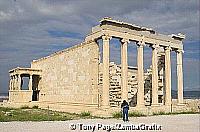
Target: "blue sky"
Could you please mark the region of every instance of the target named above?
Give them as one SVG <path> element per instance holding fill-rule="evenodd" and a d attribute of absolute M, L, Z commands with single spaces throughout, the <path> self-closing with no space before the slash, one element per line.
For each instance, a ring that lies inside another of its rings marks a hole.
<path fill-rule="evenodd" d="M 92 26 L 97 25 L 99 20 L 105 16 L 109 16 L 115 19 L 143 26 L 152 28 L 158 32 L 166 34 L 178 33 L 181 32 L 186 34 L 186 39 L 184 42 L 184 58 L 183 62 L 184 66 L 184 90 L 200 90 L 200 67 L 200 62 L 199 55 L 200 57 L 199 16 L 199 0 L 159 0 L 161 1 L 155 0 L 106 0 L 0 0 L 0 92 L 8 92 L 8 83 L 9 77 L 8 70 L 18 66 L 25 67 L 29 67 L 31 61 L 48 55 L 56 51 L 72 46 L 81 42 L 89 32 Z M 120 51 L 118 44 L 113 40 L 111 44 L 111 60 L 113 61 L 119 62 L 119 55 Z M 172 82 L 172 88 L 176 89 L 176 58 L 175 53 L 172 53 L 172 73 L 173 77 Z M 129 65 L 135 65 L 136 51 L 134 44 L 130 44 L 129 47 Z M 145 47 L 145 65 L 147 68 L 150 64 L 150 59 L 151 53 L 149 49 Z"/>

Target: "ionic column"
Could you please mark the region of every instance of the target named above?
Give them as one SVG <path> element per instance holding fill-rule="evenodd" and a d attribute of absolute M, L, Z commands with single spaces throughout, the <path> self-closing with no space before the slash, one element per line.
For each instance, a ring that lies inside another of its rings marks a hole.
<path fill-rule="evenodd" d="M 137 62 L 138 72 L 137 76 L 138 82 L 138 86 L 137 101 L 137 107 L 143 107 L 144 105 L 144 77 L 143 62 L 143 47 L 145 43 L 143 42 L 145 41 L 141 41 L 137 43 L 138 47 L 137 45 Z"/>
<path fill-rule="evenodd" d="M 30 75 L 29 80 L 29 90 L 32 90 L 32 75 Z"/>
<path fill-rule="evenodd" d="M 165 96 L 166 96 L 165 99 L 165 105 L 171 105 L 171 64 L 170 53 L 171 49 L 170 47 L 166 47 L 165 50 L 165 91 L 166 89 Z"/>
<path fill-rule="evenodd" d="M 109 73 L 109 42 L 111 38 L 111 37 L 104 35 L 106 36 L 102 36 L 103 42 L 103 87 L 102 102 L 102 107 L 107 108 L 108 108 L 110 104 L 109 103 L 109 88 L 110 84 Z"/>
<path fill-rule="evenodd" d="M 158 51 L 159 45 L 153 45 L 152 48 L 152 105 L 158 105 Z"/>
<path fill-rule="evenodd" d="M 176 54 L 177 52 L 177 82 L 178 96 L 178 104 L 183 104 L 183 73 L 182 66 L 183 68 L 182 63 L 182 56 L 183 50 L 177 50 Z"/>
<path fill-rule="evenodd" d="M 19 73 L 18 78 L 18 90 L 21 90 L 21 75 Z"/>
<path fill-rule="evenodd" d="M 129 42 L 130 41 L 126 39 L 122 39 L 121 42 L 121 72 L 122 76 L 121 74 L 122 84 L 122 88 L 121 86 L 122 94 L 122 100 L 124 100 L 128 101 L 128 86 L 127 88 L 128 80 L 128 76 L 127 78 L 128 72 L 128 67 L 127 52 L 127 45 Z"/>

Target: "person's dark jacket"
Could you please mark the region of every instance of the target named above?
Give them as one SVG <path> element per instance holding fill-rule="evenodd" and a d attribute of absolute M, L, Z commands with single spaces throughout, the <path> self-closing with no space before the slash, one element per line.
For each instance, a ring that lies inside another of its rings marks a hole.
<path fill-rule="evenodd" d="M 122 110 L 124 108 L 128 108 L 129 111 L 129 106 L 127 102 L 125 101 L 124 100 L 122 104 L 121 105 Z"/>

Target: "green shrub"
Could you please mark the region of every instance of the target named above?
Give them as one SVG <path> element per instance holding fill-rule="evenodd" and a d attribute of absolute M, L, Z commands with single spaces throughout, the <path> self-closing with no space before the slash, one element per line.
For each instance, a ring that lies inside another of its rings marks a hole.
<path fill-rule="evenodd" d="M 20 108 L 12 108 L 0 107 L 0 122 L 13 121 L 63 121 L 75 119 L 83 119 L 94 118 L 98 118 L 96 117 L 91 116 L 90 112 L 83 112 L 80 114 L 64 112 L 60 112 L 44 109 L 33 109 L 38 107 L 31 108 L 26 106 L 24 106 Z"/>
<path fill-rule="evenodd" d="M 169 114 L 198 114 L 198 112 L 190 111 L 184 111 L 182 112 L 174 112 Z"/>
<path fill-rule="evenodd" d="M 20 109 L 31 109 L 29 106 L 25 105 L 23 106 L 21 106 Z"/>
<path fill-rule="evenodd" d="M 114 112 L 112 115 L 113 118 L 122 118 L 122 112 Z"/>
<path fill-rule="evenodd" d="M 171 113 L 166 113 L 162 111 L 158 111 L 160 112 L 153 112 L 153 115 L 167 115 Z"/>
<path fill-rule="evenodd" d="M 83 117 L 87 116 L 91 116 L 91 113 L 88 111 L 84 111 L 83 113 L 82 111 L 80 115 Z"/>
<path fill-rule="evenodd" d="M 140 112 L 136 111 L 132 112 L 134 111 L 130 112 L 129 111 L 129 116 L 132 117 L 137 117 L 146 116 Z"/>
<path fill-rule="evenodd" d="M 166 113 L 162 111 L 157 112 L 153 113 L 153 115 L 171 115 L 184 114 L 198 114 L 198 112 L 190 111 L 176 112 L 170 112 Z"/>
<path fill-rule="evenodd" d="M 14 110 L 16 108 L 6 107 L 0 107 L 0 111 L 7 111 Z"/>
<path fill-rule="evenodd" d="M 40 107 L 35 105 L 31 108 L 36 109 L 38 109 Z"/>

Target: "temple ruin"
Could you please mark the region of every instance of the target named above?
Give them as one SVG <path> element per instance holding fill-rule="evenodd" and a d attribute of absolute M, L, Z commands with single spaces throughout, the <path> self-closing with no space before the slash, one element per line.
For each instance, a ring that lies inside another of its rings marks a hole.
<path fill-rule="evenodd" d="M 172 102 L 171 91 L 171 61 L 170 56 L 171 52 L 176 52 L 177 56 L 177 79 L 178 101 L 177 106 L 184 106 L 183 93 L 183 71 L 182 67 L 183 41 L 185 39 L 185 35 L 181 34 L 164 35 L 158 33 L 152 29 L 136 25 L 114 20 L 110 18 L 103 18 L 100 22 L 100 24 L 92 28 L 91 32 L 87 35 L 83 43 L 74 46 L 52 54 L 48 56 L 31 62 L 31 68 L 22 68 L 18 67 L 9 71 L 10 75 L 9 96 L 9 103 L 21 105 L 26 104 L 39 105 L 39 107 L 49 107 L 56 110 L 67 111 L 85 111 L 98 112 L 101 114 L 112 112 L 120 109 L 120 105 L 123 100 L 127 100 L 132 110 L 139 110 L 145 112 L 148 108 L 155 112 L 160 110 L 170 112 Z M 110 53 L 109 49 L 110 43 L 109 43 L 112 38 L 117 38 L 121 44 L 121 64 L 117 65 L 109 60 Z M 132 40 L 137 46 L 137 67 L 129 66 L 128 63 L 127 48 Z M 144 72 L 143 51 L 144 45 L 152 49 L 152 65 Z M 29 77 L 29 82 L 27 90 L 22 90 L 22 81 L 24 77 Z M 102 39 L 103 51 L 102 63 L 100 62 L 99 51 L 100 51 L 98 41 L 98 40 Z"/>

